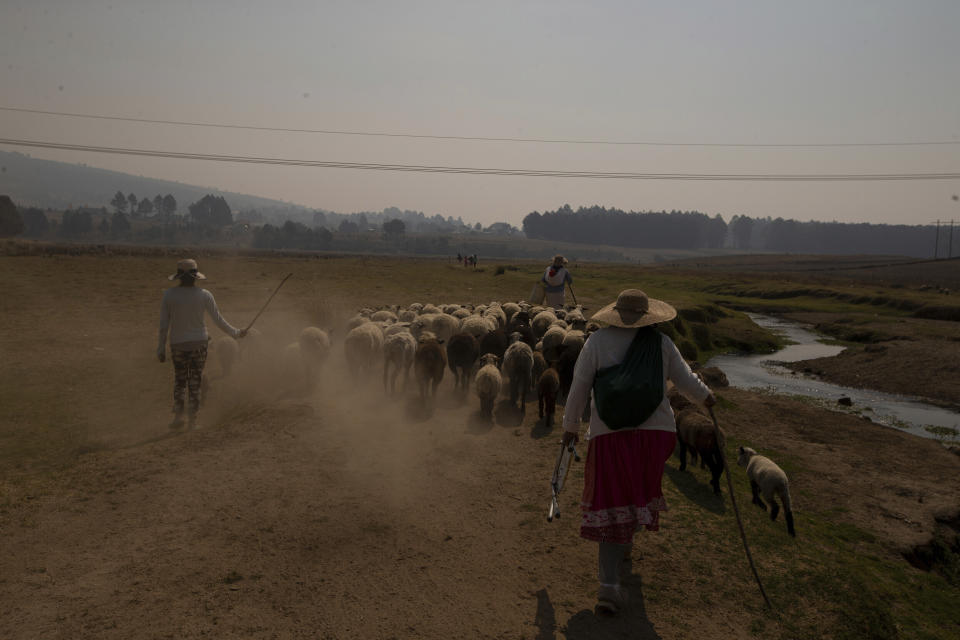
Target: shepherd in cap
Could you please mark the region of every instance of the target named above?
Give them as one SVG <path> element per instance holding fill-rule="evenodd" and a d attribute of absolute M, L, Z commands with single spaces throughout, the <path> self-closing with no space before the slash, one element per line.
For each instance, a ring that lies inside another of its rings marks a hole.
<path fill-rule="evenodd" d="M 208 314 L 222 331 L 235 339 L 244 338 L 247 330 L 234 328 L 223 318 L 211 293 L 195 284 L 199 280 L 205 280 L 206 276 L 199 271 L 197 263 L 194 259 L 182 259 L 177 264 L 177 271 L 167 278 L 171 281 L 178 281 L 178 285 L 167 289 L 162 297 L 157 355 L 159 362 L 165 362 L 167 337 L 169 332 L 170 350 L 175 372 L 174 389 L 174 418 L 170 425 L 171 429 L 183 427 L 185 413 L 190 429 L 196 428 L 199 408 L 203 368 L 206 360 L 209 337 L 204 320 L 204 313 Z M 186 401 L 189 395 L 189 406 Z"/>
<path fill-rule="evenodd" d="M 572 284 L 572 276 L 566 268 L 567 260 L 564 256 L 558 254 L 553 257 L 552 263 L 545 271 L 541 280 L 544 284 L 545 294 L 545 301 L 547 306 L 558 309 L 563 308 L 565 301 L 565 289 L 568 284 Z"/>
<path fill-rule="evenodd" d="M 575 364 L 573 380 L 565 406 L 563 444 L 579 440 L 580 419 L 586 403 L 593 397 L 587 434 L 588 448 L 585 466 L 580 536 L 599 543 L 599 585 L 597 610 L 617 614 L 626 604 L 626 592 L 620 585 L 621 563 L 629 557 L 636 531 L 659 529 L 659 513 L 667 509 L 661 485 L 665 464 L 676 444 L 676 422 L 666 392 L 668 379 L 693 402 L 712 407 L 716 400 L 707 386 L 693 373 L 670 338 L 655 327 L 676 317 L 676 310 L 666 302 L 648 297 L 643 291 L 629 288 L 591 318 L 605 326 L 589 336 Z M 613 385 L 611 375 L 619 376 Z"/>

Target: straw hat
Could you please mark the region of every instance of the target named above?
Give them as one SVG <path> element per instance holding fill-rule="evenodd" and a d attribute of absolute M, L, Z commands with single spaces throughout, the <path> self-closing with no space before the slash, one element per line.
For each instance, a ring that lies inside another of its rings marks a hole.
<path fill-rule="evenodd" d="M 553 257 L 553 265 L 559 267 L 567 264 L 568 260 L 563 256 L 558 254 Z"/>
<path fill-rule="evenodd" d="M 671 320 L 677 315 L 676 310 L 669 304 L 660 300 L 650 298 L 640 289 L 629 289 L 621 292 L 616 301 L 604 307 L 594 314 L 591 319 L 612 326 L 627 328 L 637 328 Z"/>
<path fill-rule="evenodd" d="M 177 272 L 174 274 L 169 276 L 168 280 L 174 280 L 182 278 L 185 274 L 192 274 L 195 279 L 200 280 L 206 279 L 206 276 L 198 271 L 198 267 L 197 262 L 193 259 L 184 259 L 177 262 Z"/>

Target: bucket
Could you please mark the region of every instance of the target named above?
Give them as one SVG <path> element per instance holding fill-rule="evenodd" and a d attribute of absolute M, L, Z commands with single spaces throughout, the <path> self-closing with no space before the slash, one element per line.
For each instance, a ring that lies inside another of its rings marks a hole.
<path fill-rule="evenodd" d="M 534 285 L 530 295 L 529 301 L 531 304 L 540 305 L 544 301 L 546 292 L 542 281 L 538 281 Z"/>

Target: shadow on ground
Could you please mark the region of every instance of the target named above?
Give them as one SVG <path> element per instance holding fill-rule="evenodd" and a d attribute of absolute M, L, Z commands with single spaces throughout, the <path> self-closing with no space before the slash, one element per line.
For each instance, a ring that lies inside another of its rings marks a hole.
<path fill-rule="evenodd" d="M 677 489 L 692 502 L 709 511 L 718 514 L 723 514 L 726 510 L 726 497 L 723 493 L 715 495 L 709 481 L 709 476 L 705 476 L 708 482 L 701 482 L 691 470 L 689 463 L 686 471 L 682 471 L 669 465 L 665 465 L 665 473 Z"/>
<path fill-rule="evenodd" d="M 624 583 L 628 596 L 628 604 L 623 611 L 613 616 L 596 612 L 588 609 L 581 610 L 569 619 L 564 630 L 564 636 L 569 640 L 623 639 L 652 640 L 660 640 L 661 636 L 656 631 L 646 614 L 641 583 L 638 576 Z M 545 588 L 537 592 L 537 607 L 535 621 L 538 631 L 535 640 L 552 640 L 557 638 L 557 630 L 556 613 Z"/>

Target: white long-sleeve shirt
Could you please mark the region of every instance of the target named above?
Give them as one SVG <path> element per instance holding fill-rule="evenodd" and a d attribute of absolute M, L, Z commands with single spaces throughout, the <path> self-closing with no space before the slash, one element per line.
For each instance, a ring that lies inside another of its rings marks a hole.
<path fill-rule="evenodd" d="M 622 362 L 638 329 L 628 329 L 616 327 L 605 327 L 593 333 L 586 342 L 575 365 L 572 385 L 565 404 L 563 424 L 564 430 L 577 433 L 586 402 L 591 400 L 591 414 L 587 438 L 597 437 L 612 432 L 599 417 L 591 392 L 595 375 L 599 369 L 616 365 Z M 670 338 L 662 334 L 661 344 L 664 380 L 663 385 L 666 392 L 668 379 L 693 402 L 702 403 L 710 393 L 709 389 L 699 378 L 694 375 Z M 673 411 L 665 392 L 664 398 L 650 417 L 644 423 L 628 429 L 643 429 L 676 431 L 676 425 Z"/>
<path fill-rule="evenodd" d="M 213 296 L 209 291 L 195 286 L 188 287 L 176 286 L 165 290 L 161 304 L 158 350 L 165 350 L 168 331 L 172 348 L 186 344 L 202 346 L 206 344 L 208 335 L 204 320 L 204 313 L 208 313 L 218 327 L 227 334 L 235 338 L 239 336 L 239 331 L 227 322 L 220 313 Z"/>

